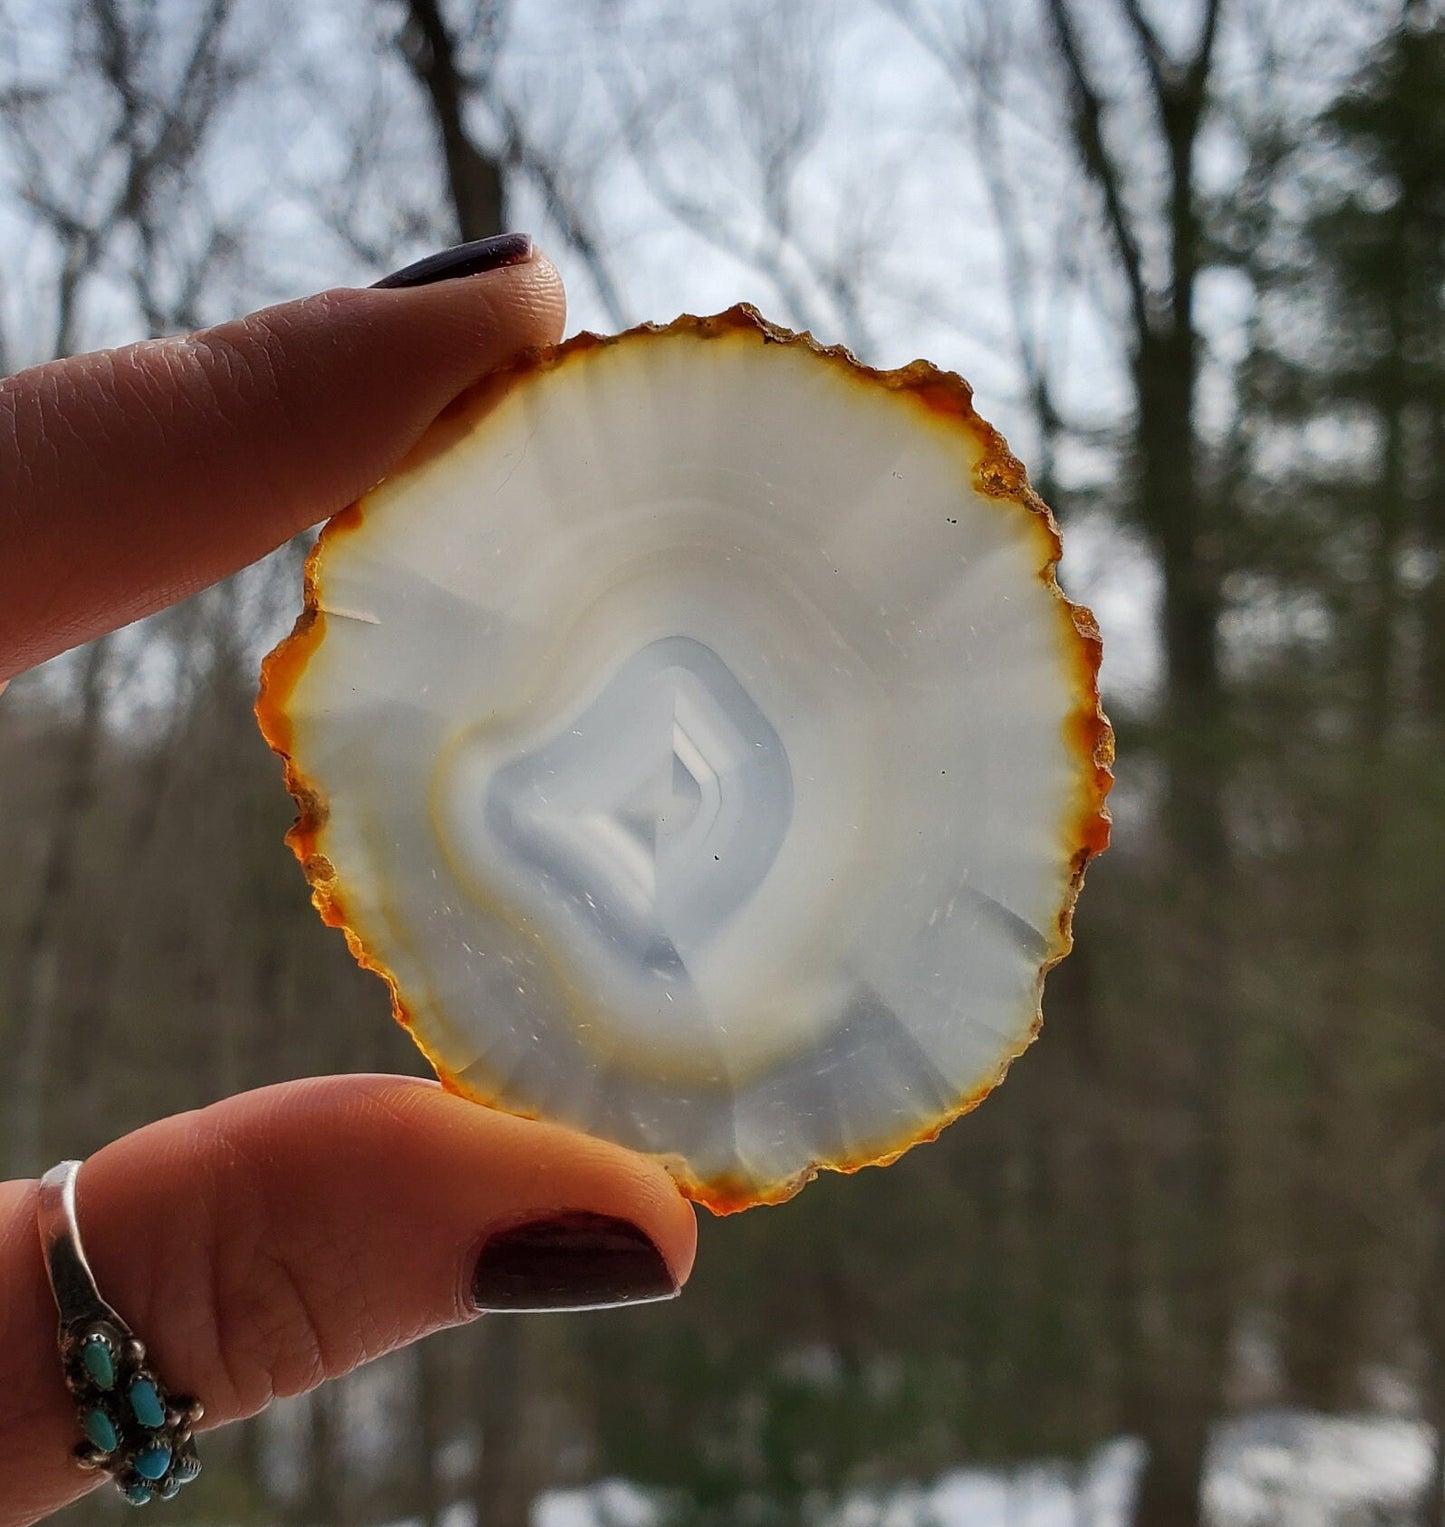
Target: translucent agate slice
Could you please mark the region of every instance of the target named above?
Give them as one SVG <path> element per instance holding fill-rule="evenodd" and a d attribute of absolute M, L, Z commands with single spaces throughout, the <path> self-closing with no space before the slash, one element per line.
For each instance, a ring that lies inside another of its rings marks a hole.
<path fill-rule="evenodd" d="M 720 1211 L 784 1199 L 818 1171 L 888 1161 L 979 1102 L 1038 1031 L 1042 976 L 1070 947 L 1070 918 L 1087 860 L 1106 844 L 1111 735 L 1097 703 L 1097 628 L 1055 585 L 1058 531 L 1001 438 L 973 412 L 967 385 L 924 364 L 878 373 L 739 309 L 604 339 L 585 334 L 494 377 L 454 404 L 392 477 L 325 528 L 308 564 L 304 614 L 265 664 L 258 716 L 301 809 L 290 839 L 323 915 L 390 987 L 395 1010 L 450 1089 L 515 1113 L 554 1120 L 663 1158 L 687 1193 Z"/>

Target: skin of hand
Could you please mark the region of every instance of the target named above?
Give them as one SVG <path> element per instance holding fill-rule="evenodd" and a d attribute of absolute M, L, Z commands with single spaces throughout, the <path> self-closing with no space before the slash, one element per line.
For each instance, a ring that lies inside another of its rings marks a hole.
<path fill-rule="evenodd" d="M 298 1394 L 430 1332 L 493 1310 L 596 1307 L 672 1296 L 689 1275 L 695 1251 L 695 1214 L 656 1162 L 556 1126 L 511 1117 L 453 1097 L 431 1082 L 351 1075 L 281 1084 L 152 1124 L 101 1149 L 80 1171 L 77 1220 L 100 1291 L 141 1336 L 168 1387 L 204 1401 L 207 1428 L 257 1413 L 274 1397 Z M 490 259 L 438 257 L 414 278 L 427 284 L 327 292 L 208 330 L 43 365 L 0 381 L 0 680 L 175 601 L 263 556 L 297 532 L 345 507 L 387 472 L 455 395 L 520 350 L 559 338 L 565 302 L 556 270 L 524 240 L 514 240 L 503 267 L 476 274 Z M 0 1183 L 0 1527 L 32 1522 L 85 1493 L 104 1477 L 81 1472 L 70 1455 L 81 1434 L 56 1353 L 57 1319 L 35 1228 L 37 1183 Z"/>

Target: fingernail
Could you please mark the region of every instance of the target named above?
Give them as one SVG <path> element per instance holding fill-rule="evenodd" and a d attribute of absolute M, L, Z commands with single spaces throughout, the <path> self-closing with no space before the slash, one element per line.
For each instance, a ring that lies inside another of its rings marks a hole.
<path fill-rule="evenodd" d="M 374 283 L 374 288 L 397 288 L 414 287 L 478 274 L 527 262 L 536 253 L 532 239 L 527 234 L 507 233 L 458 245 L 410 264 Z"/>
<path fill-rule="evenodd" d="M 483 1244 L 472 1279 L 472 1301 L 478 1312 L 582 1310 L 665 1300 L 678 1294 L 678 1285 L 661 1253 L 646 1234 L 627 1220 L 577 1210 L 496 1233 Z"/>

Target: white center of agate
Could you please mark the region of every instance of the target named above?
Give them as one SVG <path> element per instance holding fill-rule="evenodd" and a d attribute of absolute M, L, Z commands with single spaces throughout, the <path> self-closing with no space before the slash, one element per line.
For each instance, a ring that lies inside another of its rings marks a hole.
<path fill-rule="evenodd" d="M 689 968 L 757 891 L 774 862 L 793 815 L 793 783 L 788 758 L 776 731 L 720 657 L 695 639 L 677 636 L 651 642 L 628 658 L 582 713 L 493 774 L 482 805 L 489 834 L 540 894 L 539 903 L 587 923 L 615 962 L 660 983 L 689 982 Z"/>
<path fill-rule="evenodd" d="M 867 903 L 847 896 L 859 858 L 881 852 L 865 812 L 880 787 L 884 730 L 860 709 L 877 692 L 865 666 L 838 636 L 834 615 L 739 549 L 682 544 L 609 568 L 600 552 L 583 563 L 593 578 L 568 582 L 535 622 L 464 668 L 466 721 L 440 749 L 428 794 L 442 923 L 462 936 L 472 988 L 480 966 L 510 1010 L 528 1005 L 528 1044 L 557 1022 L 591 1057 L 676 1084 L 756 1073 L 836 1020 L 853 982 L 835 967 Z"/>

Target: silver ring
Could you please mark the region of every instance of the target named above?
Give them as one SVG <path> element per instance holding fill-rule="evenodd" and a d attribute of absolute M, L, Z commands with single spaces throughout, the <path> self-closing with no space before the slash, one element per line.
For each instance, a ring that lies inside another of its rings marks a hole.
<path fill-rule="evenodd" d="M 83 1468 L 108 1472 L 129 1503 L 142 1506 L 154 1498 L 169 1499 L 201 1472 L 192 1434 L 203 1407 L 189 1396 L 171 1395 L 147 1360 L 146 1349 L 127 1324 L 100 1295 L 81 1243 L 76 1216 L 76 1183 L 81 1163 L 67 1160 L 50 1169 L 40 1181 L 37 1220 L 42 1249 L 59 1316 L 59 1348 L 65 1381 L 74 1401 L 84 1439 L 75 1446 L 74 1455 Z"/>

